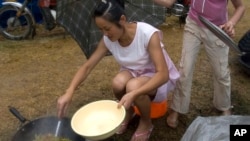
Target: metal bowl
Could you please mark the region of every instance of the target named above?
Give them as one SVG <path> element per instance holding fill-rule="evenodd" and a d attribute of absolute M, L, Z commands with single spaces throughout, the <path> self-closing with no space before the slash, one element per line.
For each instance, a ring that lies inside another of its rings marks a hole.
<path fill-rule="evenodd" d="M 113 135 L 118 129 L 118 128 L 124 119 L 125 117 L 126 112 L 124 107 L 118 108 L 118 104 L 116 101 L 108 100 L 99 100 L 101 101 L 96 101 L 88 104 L 80 108 L 73 116 L 71 122 L 72 129 L 78 134 L 89 140 L 102 140 L 107 138 Z"/>

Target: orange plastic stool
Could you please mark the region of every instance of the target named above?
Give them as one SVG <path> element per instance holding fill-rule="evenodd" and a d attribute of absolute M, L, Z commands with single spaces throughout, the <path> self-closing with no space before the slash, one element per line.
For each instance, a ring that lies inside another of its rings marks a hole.
<path fill-rule="evenodd" d="M 164 102 L 151 102 L 151 110 L 150 117 L 153 118 L 158 118 L 164 116 L 166 114 L 168 107 L 167 101 L 162 101 Z M 137 107 L 135 105 L 134 107 L 135 113 L 140 116 L 140 113 Z"/>

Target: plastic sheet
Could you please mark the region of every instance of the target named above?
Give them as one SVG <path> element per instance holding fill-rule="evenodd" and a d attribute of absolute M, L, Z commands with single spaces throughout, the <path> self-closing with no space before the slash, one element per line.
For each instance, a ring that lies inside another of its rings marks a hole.
<path fill-rule="evenodd" d="M 229 141 L 230 139 L 230 125 L 250 125 L 250 116 L 241 116 L 234 115 L 230 116 L 225 116 L 205 117 L 198 117 L 193 121 L 184 134 L 181 140 L 182 141 Z"/>

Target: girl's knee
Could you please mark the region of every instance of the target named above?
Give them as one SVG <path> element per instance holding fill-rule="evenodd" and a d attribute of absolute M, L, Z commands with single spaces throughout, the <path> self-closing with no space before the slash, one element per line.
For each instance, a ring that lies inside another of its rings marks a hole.
<path fill-rule="evenodd" d="M 140 86 L 141 88 L 141 86 L 140 82 L 136 79 L 132 79 L 134 80 L 130 80 L 126 85 L 126 91 L 129 92 L 133 90 L 138 89 Z"/>
<path fill-rule="evenodd" d="M 115 77 L 112 81 L 112 88 L 117 90 L 121 90 L 125 88 L 125 83 L 119 78 Z"/>
<path fill-rule="evenodd" d="M 127 82 L 132 78 L 131 74 L 125 71 L 119 73 L 113 78 L 112 83 L 112 87 L 119 90 L 119 89 L 122 90 L 120 89 L 125 89 L 126 85 Z"/>

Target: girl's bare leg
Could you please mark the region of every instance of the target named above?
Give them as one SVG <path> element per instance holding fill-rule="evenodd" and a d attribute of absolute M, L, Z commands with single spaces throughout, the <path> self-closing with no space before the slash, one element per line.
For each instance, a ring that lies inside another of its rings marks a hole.
<path fill-rule="evenodd" d="M 123 71 L 119 73 L 114 77 L 114 78 L 112 82 L 112 83 L 113 92 L 115 96 L 119 101 L 123 96 L 125 93 L 126 95 L 126 85 L 129 80 L 133 78 L 134 77 L 130 74 L 131 73 L 127 71 Z M 117 134 L 121 134 L 124 133 L 131 118 L 132 118 L 134 111 L 132 107 L 128 109 L 126 109 L 126 115 L 124 120 L 120 128 L 117 132 Z"/>
<path fill-rule="evenodd" d="M 141 132 L 149 130 L 152 126 L 152 122 L 150 116 L 150 107 L 151 101 L 148 95 L 142 95 L 138 97 L 137 97 L 135 101 L 134 102 L 135 106 L 137 107 L 140 112 L 140 119 L 139 124 L 136 130 L 136 132 Z M 134 78 L 130 80 L 129 81 L 126 87 L 127 92 L 137 89 L 146 83 L 151 78 L 147 77 L 137 77 L 139 78 Z M 155 90 L 154 92 L 149 92 L 150 95 L 155 94 Z"/>

